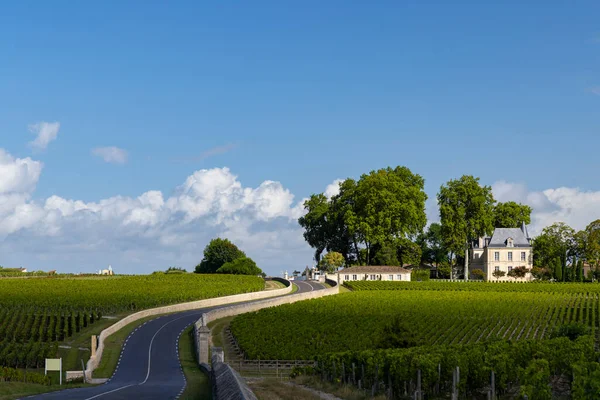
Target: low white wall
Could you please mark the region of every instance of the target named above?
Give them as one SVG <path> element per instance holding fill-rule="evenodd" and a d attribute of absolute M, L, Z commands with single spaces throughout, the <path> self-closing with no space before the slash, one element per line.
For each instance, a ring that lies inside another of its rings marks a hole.
<path fill-rule="evenodd" d="M 98 341 L 98 345 L 95 357 L 91 357 L 87 363 L 86 372 L 86 377 L 90 379 L 94 370 L 97 368 L 101 360 L 104 347 L 104 342 L 107 337 L 129 324 L 138 320 L 149 316 L 186 311 L 216 306 L 232 303 L 255 300 L 284 295 L 290 293 L 293 288 L 290 283 L 287 287 L 280 289 L 247 293 L 201 300 L 139 311 L 124 318 L 102 331 L 99 336 Z"/>
<path fill-rule="evenodd" d="M 303 293 L 299 293 L 281 297 L 254 302 L 247 304 L 233 305 L 206 312 L 202 316 L 196 323 L 196 329 L 203 325 L 202 324 L 206 325 L 212 321 L 226 317 L 256 311 L 265 308 L 278 306 L 280 305 L 294 303 L 300 301 L 318 298 L 338 294 L 339 292 L 339 287 L 336 283 L 335 287 Z"/>

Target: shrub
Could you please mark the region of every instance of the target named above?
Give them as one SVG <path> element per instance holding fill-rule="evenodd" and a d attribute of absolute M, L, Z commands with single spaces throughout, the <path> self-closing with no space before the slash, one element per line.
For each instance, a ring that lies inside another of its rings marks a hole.
<path fill-rule="evenodd" d="M 586 325 L 579 323 L 574 322 L 569 324 L 563 325 L 555 329 L 552 333 L 551 337 L 566 337 L 571 340 L 575 340 L 579 337 L 589 334 L 590 328 Z"/>
<path fill-rule="evenodd" d="M 211 240 L 204 250 L 204 257 L 200 264 L 196 266 L 195 271 L 197 273 L 214 273 L 226 263 L 230 262 L 242 257 L 246 257 L 246 254 L 242 251 L 234 244 L 227 239 L 216 238 Z"/>
<path fill-rule="evenodd" d="M 530 270 L 528 269 L 524 266 L 514 267 L 511 271 L 509 271 L 507 275 L 510 277 L 515 278 L 523 278 Z"/>
<path fill-rule="evenodd" d="M 248 275 L 262 275 L 263 272 L 250 257 L 242 257 L 235 260 L 226 263 L 215 272 L 225 274 Z"/>
<path fill-rule="evenodd" d="M 471 271 L 471 278 L 477 280 L 483 280 L 485 276 L 485 273 L 480 269 L 475 269 Z"/>
<path fill-rule="evenodd" d="M 411 280 L 414 281 L 428 281 L 430 278 L 430 270 L 422 268 L 416 268 L 412 270 L 411 275 Z"/>

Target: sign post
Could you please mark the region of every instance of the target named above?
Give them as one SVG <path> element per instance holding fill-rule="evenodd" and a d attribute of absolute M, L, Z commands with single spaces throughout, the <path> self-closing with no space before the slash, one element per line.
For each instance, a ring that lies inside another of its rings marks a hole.
<path fill-rule="evenodd" d="M 48 371 L 59 371 L 59 382 L 61 386 L 62 384 L 62 358 L 58 358 L 60 359 L 45 359 L 45 374 L 46 376 Z"/>

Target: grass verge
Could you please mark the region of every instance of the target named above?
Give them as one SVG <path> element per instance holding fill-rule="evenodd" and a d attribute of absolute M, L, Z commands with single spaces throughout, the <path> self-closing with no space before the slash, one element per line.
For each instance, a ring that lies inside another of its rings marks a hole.
<path fill-rule="evenodd" d="M 259 400 L 320 400 L 320 396 L 310 391 L 296 386 L 290 385 L 284 382 L 272 379 L 254 379 L 248 380 L 248 384 Z"/>
<path fill-rule="evenodd" d="M 189 400 L 211 400 L 212 396 L 211 385 L 208 376 L 201 371 L 196 361 L 195 354 L 195 350 L 193 340 L 193 326 L 189 326 L 182 334 L 179 339 L 179 356 L 181 364 L 186 380 L 186 387 L 180 399 Z"/>
<path fill-rule="evenodd" d="M 3 382 L 0 385 L 0 400 L 11 400 L 44 393 L 61 390 L 88 386 L 90 385 L 78 384 L 69 384 L 45 386 L 43 385 L 19 382 Z"/>
<path fill-rule="evenodd" d="M 339 398 L 347 400 L 365 400 L 369 399 L 376 400 L 386 400 L 386 395 L 378 395 L 372 398 L 369 390 L 360 390 L 354 387 L 346 385 L 341 386 L 326 382 L 321 381 L 319 378 L 307 376 L 301 376 L 291 381 L 297 385 L 304 386 L 322 392 L 327 393 Z"/>
<path fill-rule="evenodd" d="M 282 283 L 278 281 L 271 280 L 267 280 L 266 282 L 265 280 L 265 290 L 273 290 L 285 288 L 286 286 Z"/>

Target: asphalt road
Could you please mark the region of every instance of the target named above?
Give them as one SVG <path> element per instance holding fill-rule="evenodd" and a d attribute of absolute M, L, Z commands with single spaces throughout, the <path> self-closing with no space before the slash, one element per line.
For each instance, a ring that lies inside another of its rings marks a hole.
<path fill-rule="evenodd" d="M 127 340 L 123 348 L 117 368 L 111 379 L 104 384 L 92 387 L 65 390 L 27 397 L 27 399 L 38 399 L 85 400 L 100 399 L 104 400 L 129 399 L 176 399 L 184 391 L 186 383 L 179 361 L 178 348 L 178 341 L 181 334 L 188 326 L 197 321 L 202 313 L 220 307 L 213 307 L 163 316 L 147 322 L 135 330 Z M 314 282 L 297 281 L 298 292 L 308 292 L 325 288 L 321 284 Z"/>

